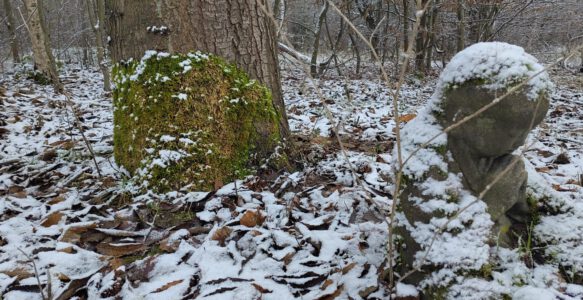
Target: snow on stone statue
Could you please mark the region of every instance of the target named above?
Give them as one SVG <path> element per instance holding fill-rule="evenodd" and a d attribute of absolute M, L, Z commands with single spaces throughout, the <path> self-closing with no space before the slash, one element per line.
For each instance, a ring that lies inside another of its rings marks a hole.
<path fill-rule="evenodd" d="M 435 290 L 435 285 L 452 286 L 460 275 L 478 273 L 487 264 L 490 245 L 512 246 L 517 234 L 511 229 L 530 223 L 530 207 L 525 193 L 527 176 L 522 158 L 515 153 L 525 142 L 528 133 L 542 121 L 549 107 L 548 95 L 552 86 L 548 76 L 536 59 L 519 47 L 499 42 L 473 44 L 456 55 L 441 74 L 435 94 L 417 118 L 405 126 L 402 132 L 403 157 L 407 158 L 413 151 L 448 127 L 477 111 L 522 82 L 533 77 L 528 83 L 477 116 L 436 139 L 410 159 L 405 166 L 402 179 L 404 185 L 400 200 L 400 212 L 398 219 L 403 273 L 418 267 L 422 269 L 404 281 Z"/>

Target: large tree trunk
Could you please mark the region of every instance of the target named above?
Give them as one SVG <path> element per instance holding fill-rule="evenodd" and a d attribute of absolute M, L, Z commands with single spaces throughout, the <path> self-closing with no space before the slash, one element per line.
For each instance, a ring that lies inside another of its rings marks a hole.
<path fill-rule="evenodd" d="M 103 75 L 104 81 L 104 91 L 111 91 L 110 80 L 109 69 L 106 62 L 105 57 L 105 50 L 103 36 L 104 36 L 105 4 L 104 0 L 86 0 L 87 10 L 91 26 L 94 32 L 96 40 L 97 52 L 97 58 L 100 69 Z"/>
<path fill-rule="evenodd" d="M 19 46 L 17 38 L 15 32 L 15 22 L 14 17 L 10 3 L 10 0 L 3 0 L 4 8 L 6 16 L 6 23 L 8 31 L 10 38 L 10 45 L 14 63 L 19 63 L 20 61 Z"/>
<path fill-rule="evenodd" d="M 55 62 L 51 51 L 50 42 L 45 27 L 42 16 L 42 7 L 37 0 L 24 0 L 24 3 L 28 12 L 27 27 L 28 28 L 32 46 L 35 68 L 40 75 L 54 86 L 56 91 L 61 92 L 63 88 L 57 73 Z"/>
<path fill-rule="evenodd" d="M 107 19 L 110 42 L 111 56 L 114 61 L 120 61 L 132 58 L 138 59 L 143 56 L 145 51 L 150 49 L 175 53 L 185 53 L 198 50 L 215 54 L 222 57 L 243 69 L 253 78 L 257 79 L 271 89 L 274 105 L 281 116 L 282 135 L 287 136 L 289 131 L 281 90 L 274 25 L 264 12 L 258 1 L 267 6 L 267 0 L 188 0 L 160 1 L 117 0 L 106 2 Z"/>

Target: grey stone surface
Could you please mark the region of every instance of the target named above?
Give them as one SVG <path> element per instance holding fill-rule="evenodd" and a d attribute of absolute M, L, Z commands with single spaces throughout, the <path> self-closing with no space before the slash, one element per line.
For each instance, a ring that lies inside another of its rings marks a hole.
<path fill-rule="evenodd" d="M 488 206 L 488 211 L 496 225 L 494 231 L 507 232 L 507 227 L 515 223 L 529 223 L 530 213 L 525 195 L 527 176 L 521 157 L 511 154 L 523 144 L 529 132 L 542 121 L 549 107 L 549 98 L 542 94 L 536 101 L 528 100 L 525 91 L 512 94 L 471 120 L 448 133 L 447 149 L 451 152 L 456 166 L 462 172 L 464 179 L 464 185 L 477 196 L 488 190 L 482 198 Z M 478 85 L 468 83 L 460 87 L 445 91 L 442 105 L 443 114 L 437 117 L 444 129 L 480 109 L 505 92 L 488 90 Z M 500 234 L 500 242 L 506 246 L 512 246 L 512 232 Z"/>

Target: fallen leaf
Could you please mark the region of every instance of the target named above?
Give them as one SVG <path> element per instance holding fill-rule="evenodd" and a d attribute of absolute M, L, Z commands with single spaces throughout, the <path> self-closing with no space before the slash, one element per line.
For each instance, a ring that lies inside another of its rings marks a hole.
<path fill-rule="evenodd" d="M 563 152 L 564 153 L 559 154 L 555 160 L 554 159 L 554 163 L 559 164 L 568 164 L 570 163 L 570 159 L 568 155 L 567 154 Z"/>
<path fill-rule="evenodd" d="M 282 261 L 283 261 L 285 266 L 287 266 L 292 260 L 296 253 L 297 252 L 291 252 L 287 254 L 283 257 Z"/>
<path fill-rule="evenodd" d="M 402 115 L 399 117 L 399 121 L 401 122 L 405 122 L 405 123 L 410 121 L 414 119 L 416 116 L 416 114 L 404 114 L 406 115 Z"/>
<path fill-rule="evenodd" d="M 169 242 L 169 238 L 166 238 L 159 242 L 159 246 L 160 250 L 170 253 L 174 253 L 178 248 L 180 244 L 181 240 L 180 239 L 176 239 L 171 243 Z"/>
<path fill-rule="evenodd" d="M 111 258 L 109 261 L 109 266 L 111 270 L 115 270 L 124 265 L 125 264 L 123 259 L 119 258 Z"/>
<path fill-rule="evenodd" d="M 66 275 L 61 273 L 60 272 L 57 276 L 60 281 L 65 282 L 69 282 L 71 279 Z"/>
<path fill-rule="evenodd" d="M 41 160 L 46 162 L 54 160 L 57 156 L 57 154 L 55 150 L 54 149 L 50 149 L 41 154 L 40 158 Z"/>
<path fill-rule="evenodd" d="M 72 226 L 66 229 L 59 239 L 59 241 L 69 243 L 75 243 L 80 241 L 81 234 L 86 232 L 91 229 L 93 229 L 97 227 L 96 223 L 92 223 L 90 224 L 79 226 Z"/>
<path fill-rule="evenodd" d="M 565 188 L 558 184 L 553 184 L 552 186 L 556 191 L 563 192 L 576 192 L 577 190 L 577 188 Z"/>
<path fill-rule="evenodd" d="M 71 254 L 75 253 L 75 252 L 72 246 L 68 246 L 70 247 L 66 247 L 58 250 L 56 251 L 59 252 Z"/>
<path fill-rule="evenodd" d="M 183 282 L 182 278 L 181 280 L 172 281 L 155 290 L 154 293 L 158 293 L 166 290 Z"/>
<path fill-rule="evenodd" d="M 220 241 L 219 242 L 219 243 L 221 246 L 225 246 L 225 241 L 230 235 L 232 231 L 232 229 L 226 226 L 223 227 L 218 229 L 213 233 L 212 240 Z"/>
<path fill-rule="evenodd" d="M 335 299 L 340 296 L 344 287 L 343 285 L 340 285 L 335 291 L 329 294 L 323 295 L 315 299 L 320 300 L 331 300 Z"/>
<path fill-rule="evenodd" d="M 329 286 L 334 283 L 333 282 L 331 279 L 326 279 L 320 288 L 320 290 L 324 290 Z"/>
<path fill-rule="evenodd" d="M 356 266 L 356 263 L 352 262 L 354 263 L 351 263 L 346 266 L 342 269 L 342 274 L 344 275 L 346 274 Z"/>
<path fill-rule="evenodd" d="M 60 195 L 56 197 L 47 202 L 47 204 L 52 205 L 59 203 L 65 200 L 65 197 L 61 195 Z"/>
<path fill-rule="evenodd" d="M 101 243 L 96 246 L 97 252 L 104 255 L 116 257 L 119 257 L 131 254 L 145 249 L 145 245 L 141 243 L 114 244 L 112 243 Z"/>
<path fill-rule="evenodd" d="M 274 291 L 265 288 L 259 285 L 260 284 L 252 283 L 252 286 L 256 289 L 261 293 L 264 294 L 268 293 L 272 293 Z"/>
<path fill-rule="evenodd" d="M 49 215 L 49 216 L 45 218 L 45 220 L 41 222 L 41 226 L 46 227 L 50 227 L 59 223 L 59 222 L 62 218 L 64 216 L 63 213 L 59 212 L 54 212 Z"/>
<path fill-rule="evenodd" d="M 536 171 L 540 173 L 548 173 L 554 168 L 552 168 L 548 166 L 544 166 L 546 167 L 541 167 L 535 168 Z"/>
<path fill-rule="evenodd" d="M 265 218 L 261 213 L 259 210 L 255 211 L 247 210 L 243 215 L 240 220 L 240 224 L 247 227 L 254 227 L 258 225 L 262 225 L 265 219 Z"/>
<path fill-rule="evenodd" d="M 20 280 L 32 277 L 34 276 L 34 273 L 30 272 L 27 270 L 23 268 L 15 268 L 17 269 L 0 271 L 0 273 L 4 274 L 10 277 L 17 277 L 18 280 Z"/>

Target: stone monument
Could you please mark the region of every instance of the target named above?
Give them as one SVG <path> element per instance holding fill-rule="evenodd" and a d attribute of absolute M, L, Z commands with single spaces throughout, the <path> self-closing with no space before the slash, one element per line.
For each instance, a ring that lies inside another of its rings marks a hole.
<path fill-rule="evenodd" d="M 529 132 L 543 120 L 549 105 L 549 95 L 552 85 L 543 67 L 520 47 L 498 42 L 474 44 L 456 55 L 441 74 L 435 93 L 427 105 L 414 120 L 402 129 L 402 147 L 404 160 L 431 138 L 439 136 L 415 154 L 404 166 L 402 177 L 403 186 L 399 206 L 400 212 L 397 216 L 401 273 L 416 269 L 420 270 L 403 281 L 427 288 L 425 294 L 438 292 L 437 286 L 446 287 L 456 283 L 460 276 L 481 273 L 487 265 L 491 246 L 513 247 L 516 235 L 511 229 L 517 225 L 528 225 L 531 215 L 526 193 L 527 175 L 523 161 L 517 151 L 524 145 Z M 443 131 L 493 102 L 498 102 L 449 132 Z M 512 89 L 517 89 L 503 98 Z M 434 294 L 430 298 L 438 297 Z"/>

